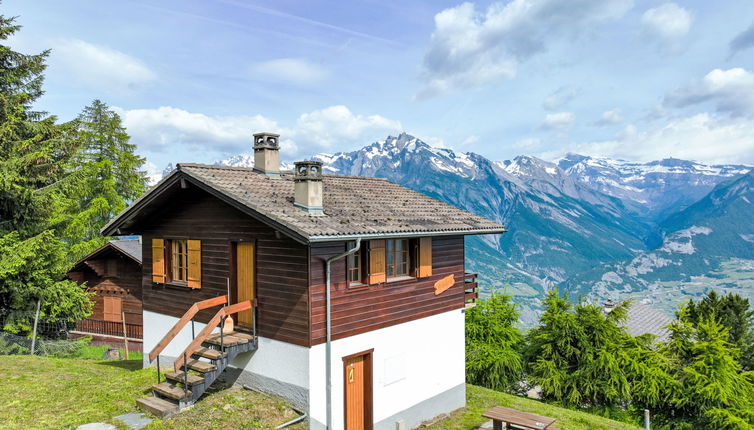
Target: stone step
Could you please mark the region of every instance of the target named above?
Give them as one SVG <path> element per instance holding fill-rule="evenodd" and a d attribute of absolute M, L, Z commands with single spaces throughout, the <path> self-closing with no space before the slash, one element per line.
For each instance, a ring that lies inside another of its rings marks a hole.
<path fill-rule="evenodd" d="M 191 391 L 184 392 L 183 388 L 173 384 L 169 382 L 162 382 L 162 383 L 153 385 L 152 390 L 166 397 L 176 400 L 182 400 L 191 396 Z"/>
<path fill-rule="evenodd" d="M 177 383 L 184 383 L 184 372 L 180 371 L 181 372 L 166 372 L 164 375 L 166 378 Z M 196 375 L 189 373 L 187 376 L 188 385 L 190 386 L 202 383 L 206 380 L 201 376 Z"/>
<path fill-rule="evenodd" d="M 202 357 L 214 360 L 220 359 L 224 354 L 220 351 L 215 349 L 211 349 L 206 347 L 200 347 L 191 355 L 197 357 Z"/>
<path fill-rule="evenodd" d="M 208 336 L 208 338 L 203 342 L 208 344 L 217 346 L 221 346 L 221 342 L 226 346 L 231 346 L 248 343 L 250 340 L 230 335 L 224 335 L 223 339 L 221 339 L 220 334 Z"/>
<path fill-rule="evenodd" d="M 179 411 L 178 405 L 167 400 L 156 397 L 144 397 L 136 400 L 136 405 L 158 417 L 167 418 L 173 415 Z"/>
<path fill-rule="evenodd" d="M 213 364 L 195 359 L 190 359 L 187 363 L 189 369 L 197 371 L 202 373 L 206 373 L 211 371 L 216 370 L 216 366 Z"/>

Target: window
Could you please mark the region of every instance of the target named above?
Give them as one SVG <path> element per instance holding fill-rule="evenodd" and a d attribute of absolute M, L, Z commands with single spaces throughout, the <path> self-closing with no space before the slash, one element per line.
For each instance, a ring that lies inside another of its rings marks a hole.
<path fill-rule="evenodd" d="M 359 284 L 362 283 L 362 257 L 361 248 L 357 252 L 349 256 L 347 263 L 348 277 L 349 285 Z"/>
<path fill-rule="evenodd" d="M 170 239 L 152 238 L 152 282 L 162 284 L 175 284 L 195 289 L 201 288 L 201 241 L 189 239 Z"/>
<path fill-rule="evenodd" d="M 409 241 L 406 239 L 392 239 L 386 241 L 386 253 L 387 277 L 389 278 L 409 275 Z"/>
<path fill-rule="evenodd" d="M 172 282 L 188 282 L 188 249 L 186 240 L 172 240 L 172 252 L 171 257 L 172 273 Z"/>
<path fill-rule="evenodd" d="M 111 259 L 106 260 L 105 272 L 105 276 L 110 277 L 118 277 L 118 262 L 115 258 L 111 258 Z"/>

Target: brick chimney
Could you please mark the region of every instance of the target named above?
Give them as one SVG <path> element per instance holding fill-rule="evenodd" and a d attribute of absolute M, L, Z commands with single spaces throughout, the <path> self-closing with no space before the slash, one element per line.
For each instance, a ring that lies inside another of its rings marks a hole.
<path fill-rule="evenodd" d="M 323 194 L 322 171 L 322 163 L 318 161 L 300 161 L 294 163 L 294 178 L 295 196 L 294 205 L 305 210 L 311 215 L 323 215 Z"/>
<path fill-rule="evenodd" d="M 276 178 L 280 176 L 279 135 L 277 134 L 264 132 L 254 134 L 254 143 L 253 147 L 254 153 L 254 171 L 266 174 L 267 176 Z"/>

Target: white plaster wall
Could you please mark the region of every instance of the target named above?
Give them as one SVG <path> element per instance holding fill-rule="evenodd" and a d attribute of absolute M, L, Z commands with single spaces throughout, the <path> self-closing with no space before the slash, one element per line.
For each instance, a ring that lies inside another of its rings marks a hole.
<path fill-rule="evenodd" d="M 262 376 L 308 389 L 309 380 L 308 376 L 309 366 L 309 348 L 267 338 L 259 337 L 259 350 L 241 354 L 234 359 L 231 365 Z M 145 356 L 145 365 L 149 365 L 146 356 L 151 350 L 179 320 L 179 318 L 143 310 L 143 319 L 144 325 L 143 336 Z M 161 353 L 161 365 L 171 362 L 180 354 L 192 340 L 191 323 L 188 323 L 181 331 Z M 195 335 L 199 333 L 207 324 L 195 322 Z M 219 328 L 214 331 L 219 332 Z"/>
<path fill-rule="evenodd" d="M 149 365 L 147 355 L 154 347 L 179 320 L 179 318 L 148 311 L 143 311 L 143 349 L 145 356 L 145 365 Z M 172 362 L 180 354 L 192 340 L 191 323 L 188 323 L 181 331 L 161 353 L 161 367 L 165 358 L 165 362 Z M 196 335 L 207 325 L 196 322 L 194 326 Z"/>
<path fill-rule="evenodd" d="M 231 366 L 241 368 L 246 371 L 300 387 L 309 388 L 309 348 L 267 338 L 259 337 L 259 345 L 256 351 L 240 354 L 232 361 Z"/>
<path fill-rule="evenodd" d="M 332 342 L 332 409 L 334 429 L 344 429 L 343 390 L 343 362 L 342 357 L 373 348 L 373 417 L 375 423 L 399 413 L 421 402 L 465 383 L 464 315 L 461 309 L 342 339 Z M 321 423 L 326 423 L 325 361 L 325 343 L 311 347 L 309 363 L 309 400 L 311 417 Z"/>

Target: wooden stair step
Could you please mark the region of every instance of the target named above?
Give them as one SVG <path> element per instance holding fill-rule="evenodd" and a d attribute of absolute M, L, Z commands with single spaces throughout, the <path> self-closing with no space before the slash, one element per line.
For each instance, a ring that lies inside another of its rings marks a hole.
<path fill-rule="evenodd" d="M 249 340 L 229 335 L 225 335 L 222 340 L 219 334 L 217 335 L 213 335 L 208 337 L 204 342 L 212 345 L 221 346 L 221 340 L 225 346 L 232 346 L 240 344 L 244 344 L 249 342 Z"/>
<path fill-rule="evenodd" d="M 235 331 L 230 333 L 231 336 L 236 337 L 243 339 L 250 340 L 248 341 L 253 340 L 254 336 L 253 335 L 242 332 L 237 332 Z"/>
<path fill-rule="evenodd" d="M 216 370 L 216 366 L 213 364 L 195 359 L 192 359 L 187 361 L 188 368 L 202 373 L 206 373 L 211 371 Z"/>
<path fill-rule="evenodd" d="M 168 379 L 180 383 L 184 383 L 184 372 L 180 371 L 181 372 L 167 372 L 163 375 Z M 196 375 L 189 373 L 186 377 L 187 382 L 190 386 L 202 383 L 205 381 L 204 377 Z"/>
<path fill-rule="evenodd" d="M 152 396 L 154 397 L 148 397 L 137 399 L 136 401 L 136 405 L 145 410 L 158 417 L 167 418 L 173 415 L 179 411 L 178 405 L 167 400 Z"/>
<path fill-rule="evenodd" d="M 200 347 L 191 355 L 195 356 L 202 357 L 214 360 L 220 359 L 224 354 L 220 351 L 215 349 L 211 349 L 206 347 Z"/>
<path fill-rule="evenodd" d="M 183 388 L 173 384 L 169 382 L 162 382 L 162 383 L 153 385 L 152 389 L 160 394 L 175 400 L 182 400 L 187 397 L 191 397 L 191 392 L 189 389 L 186 393 Z"/>

